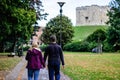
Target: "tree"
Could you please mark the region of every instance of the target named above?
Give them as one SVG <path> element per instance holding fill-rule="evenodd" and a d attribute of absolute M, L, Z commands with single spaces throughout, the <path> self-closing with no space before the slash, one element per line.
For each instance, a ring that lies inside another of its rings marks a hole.
<path fill-rule="evenodd" d="M 11 49 L 13 52 L 14 47 L 19 40 L 20 39 L 21 39 L 25 42 L 27 42 L 31 36 L 31 34 L 33 30 L 32 24 L 35 23 L 36 18 L 35 14 L 35 10 L 30 9 L 29 4 L 29 0 L 4 0 L 0 1 L 0 12 L 1 10 L 0 19 L 0 51 L 4 51 L 5 47 L 8 47 L 8 45 L 10 46 L 9 44 L 11 44 Z"/>
<path fill-rule="evenodd" d="M 46 19 L 46 18 L 48 14 L 49 13 L 44 13 L 43 4 L 42 6 L 42 1 L 40 0 L 30 0 L 30 4 L 29 2 L 30 6 L 30 8 L 34 10 L 35 10 L 36 14 L 36 21 L 34 24 L 34 32 L 38 30 L 39 26 L 37 24 L 39 23 L 37 21 L 40 21 L 44 19 L 45 21 Z M 35 33 L 35 35 L 36 35 L 36 34 Z"/>
<path fill-rule="evenodd" d="M 41 0 L 30 0 L 30 8 L 35 10 L 36 12 L 36 19 L 39 20 L 45 19 L 46 21 L 46 16 L 47 18 L 48 13 L 43 13 L 44 11 L 43 7 L 42 2 Z"/>
<path fill-rule="evenodd" d="M 110 45 L 114 47 L 115 50 L 118 50 L 120 47 L 120 0 L 112 0 L 110 4 L 110 11 L 108 11 L 109 21 L 107 22 L 110 26 L 107 33 L 107 41 Z"/>
<path fill-rule="evenodd" d="M 106 39 L 106 32 L 105 31 L 101 29 L 97 29 L 97 30 L 93 32 L 93 33 L 88 36 L 86 40 L 89 42 L 94 42 L 98 43 L 99 41 L 102 42 Z"/>
<path fill-rule="evenodd" d="M 94 52 L 102 53 L 102 49 L 104 42 L 106 39 L 106 31 L 102 29 L 97 29 L 97 30 L 92 33 L 92 34 L 87 37 L 86 41 L 89 42 L 89 46 L 88 44 L 89 47 L 90 52 L 92 50 Z"/>
<path fill-rule="evenodd" d="M 62 46 L 63 46 L 67 43 L 71 41 L 72 41 L 72 39 L 74 31 L 72 27 L 72 25 L 71 21 L 68 17 L 64 16 L 62 16 L 62 21 L 60 21 L 60 16 L 59 15 L 57 16 L 56 17 L 51 19 L 47 24 L 44 31 L 42 37 L 43 35 L 42 40 L 44 43 L 49 43 L 49 36 L 53 34 L 57 36 L 57 40 L 60 45 L 60 27 L 61 29 L 62 39 L 61 43 L 62 41 Z"/>
<path fill-rule="evenodd" d="M 41 0 L 1 0 L 0 3 L 0 12 L 1 10 L 0 17 L 0 52 L 3 51 L 5 51 L 5 49 L 9 49 L 13 51 L 13 50 L 16 45 L 19 47 L 20 46 L 24 43 L 29 41 L 30 38 L 32 33 L 33 33 L 33 27 L 32 25 L 37 22 L 35 21 L 38 20 L 46 19 L 46 15 L 48 14 L 44 13 L 41 13 L 45 10 L 41 8 L 43 7 Z M 18 45 L 16 44 L 19 43 L 20 45 Z"/>

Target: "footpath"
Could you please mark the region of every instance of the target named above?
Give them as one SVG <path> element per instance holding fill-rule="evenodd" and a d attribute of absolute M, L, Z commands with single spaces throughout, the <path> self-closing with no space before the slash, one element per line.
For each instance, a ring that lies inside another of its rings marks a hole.
<path fill-rule="evenodd" d="M 5 80 L 29 80 L 27 78 L 27 74 L 26 63 L 27 63 L 24 57 L 22 57 L 22 59 L 16 66 L 5 78 Z M 45 68 L 46 69 L 41 69 L 40 72 L 39 80 L 49 80 L 48 74 L 48 70 Z M 59 80 L 71 80 L 68 76 L 64 75 L 61 71 L 61 79 Z"/>

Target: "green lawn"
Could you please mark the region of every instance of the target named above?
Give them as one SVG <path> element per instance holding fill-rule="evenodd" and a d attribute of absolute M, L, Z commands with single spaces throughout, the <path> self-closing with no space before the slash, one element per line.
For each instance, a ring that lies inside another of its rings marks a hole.
<path fill-rule="evenodd" d="M 76 41 L 77 40 L 78 41 L 79 40 L 80 41 L 84 39 L 89 35 L 93 33 L 95 30 L 100 29 L 107 29 L 109 27 L 107 26 L 77 26 L 73 28 L 75 33 L 74 34 L 73 40 Z"/>
<path fill-rule="evenodd" d="M 107 53 L 99 54 L 93 53 L 89 53 L 73 52 L 65 52 L 64 57 L 65 57 L 65 61 L 66 65 L 65 64 L 65 69 L 62 70 L 65 74 L 69 76 L 72 80 L 120 80 L 120 54 L 114 53 Z"/>
<path fill-rule="evenodd" d="M 7 57 L 7 54 L 9 53 L 0 53 L 0 71 L 8 71 L 15 67 L 22 58 L 16 57 L 18 56 L 12 57 Z"/>
<path fill-rule="evenodd" d="M 6 56 L 11 53 L 0 53 L 0 56 Z"/>

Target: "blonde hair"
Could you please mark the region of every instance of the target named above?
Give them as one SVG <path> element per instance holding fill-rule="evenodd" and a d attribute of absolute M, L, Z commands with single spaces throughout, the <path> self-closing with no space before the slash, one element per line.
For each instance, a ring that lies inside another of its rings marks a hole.
<path fill-rule="evenodd" d="M 32 49 L 33 47 L 37 48 L 38 46 L 38 44 L 36 43 L 32 43 Z"/>

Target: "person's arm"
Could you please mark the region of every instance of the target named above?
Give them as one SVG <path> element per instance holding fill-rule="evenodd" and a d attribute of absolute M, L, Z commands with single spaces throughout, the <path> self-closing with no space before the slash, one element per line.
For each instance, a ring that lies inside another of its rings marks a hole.
<path fill-rule="evenodd" d="M 28 60 L 29 56 L 29 51 L 27 51 L 27 53 L 25 57 L 26 60 Z"/>
<path fill-rule="evenodd" d="M 45 63 L 42 55 L 42 51 L 40 51 L 40 59 L 41 63 L 43 66 L 44 67 L 45 67 Z"/>
<path fill-rule="evenodd" d="M 28 50 L 26 55 L 25 58 L 27 61 L 29 59 L 30 53 L 32 50 L 31 46 Z"/>
<path fill-rule="evenodd" d="M 48 48 L 45 48 L 44 57 L 44 61 L 45 63 L 48 55 Z"/>
<path fill-rule="evenodd" d="M 64 58 L 62 49 L 61 47 L 59 51 L 60 53 L 60 58 L 62 63 L 63 69 L 65 64 L 64 62 Z"/>

